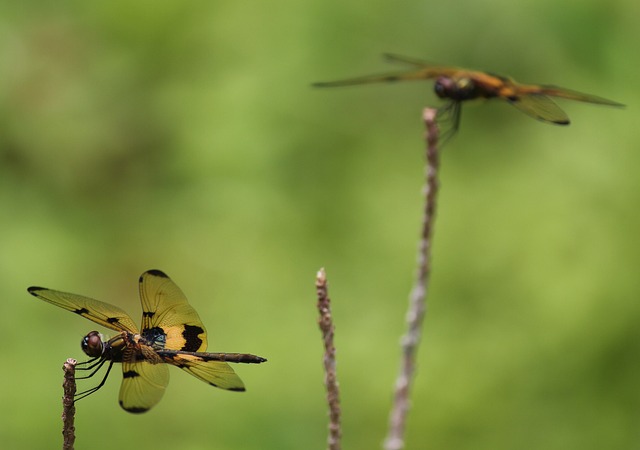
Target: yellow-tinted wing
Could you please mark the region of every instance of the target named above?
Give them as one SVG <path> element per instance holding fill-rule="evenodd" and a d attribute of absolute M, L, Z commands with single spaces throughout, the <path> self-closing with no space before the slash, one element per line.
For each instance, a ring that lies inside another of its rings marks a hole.
<path fill-rule="evenodd" d="M 141 275 L 139 282 L 139 287 L 143 313 L 141 330 L 144 336 L 147 330 L 160 329 L 166 336 L 165 349 L 198 352 L 206 351 L 207 345 L 206 330 L 197 313 L 189 304 L 185 296 L 178 286 L 165 274 L 158 270 L 149 270 Z"/>
<path fill-rule="evenodd" d="M 27 289 L 29 293 L 38 298 L 84 317 L 107 328 L 118 331 L 127 331 L 131 333 L 138 333 L 137 328 L 130 316 L 121 309 L 113 305 L 76 294 L 68 293 L 34 286 Z"/>
<path fill-rule="evenodd" d="M 565 112 L 550 98 L 545 95 L 537 94 L 532 94 L 530 95 L 525 95 L 512 100 L 508 100 L 510 104 L 514 106 L 526 114 L 539 120 L 560 125 L 567 125 L 571 122 Z"/>
<path fill-rule="evenodd" d="M 124 360 L 122 364 L 123 374 L 123 378 L 119 395 L 119 403 L 122 408 L 131 413 L 142 413 L 147 411 L 159 402 L 163 395 L 166 387 L 169 381 L 169 371 L 167 365 L 161 362 L 154 364 L 149 361 L 141 360 L 134 362 Z"/>
<path fill-rule="evenodd" d="M 223 389 L 235 391 L 245 391 L 245 385 L 228 363 L 222 361 L 210 360 L 206 359 L 206 354 L 200 356 L 191 354 L 184 354 L 169 352 L 160 352 L 161 356 L 167 363 L 172 364 L 186 371 L 197 378 L 213 386 Z"/>
<path fill-rule="evenodd" d="M 386 54 L 385 57 L 390 61 L 403 63 L 417 67 L 417 70 L 408 71 L 396 73 L 377 75 L 373 75 L 335 81 L 313 83 L 313 86 L 320 87 L 331 87 L 355 85 L 362 84 L 384 82 L 390 82 L 410 80 L 421 80 L 430 79 L 442 76 L 452 77 L 457 76 L 462 76 L 464 70 L 455 67 L 441 66 L 435 65 L 415 59 L 392 54 Z"/>
<path fill-rule="evenodd" d="M 541 93 L 546 95 L 589 103 L 607 105 L 617 107 L 624 107 L 625 105 L 605 98 L 572 90 L 550 85 L 541 86 Z"/>
<path fill-rule="evenodd" d="M 618 107 L 624 107 L 623 104 L 597 96 L 554 86 L 546 85 L 541 86 L 533 85 L 524 85 L 516 83 L 512 83 L 509 87 L 513 91 L 502 97 L 507 99 L 511 104 L 527 114 L 539 120 L 562 125 L 566 125 L 570 123 L 569 119 L 565 112 L 549 97 L 555 97 L 596 104 Z"/>

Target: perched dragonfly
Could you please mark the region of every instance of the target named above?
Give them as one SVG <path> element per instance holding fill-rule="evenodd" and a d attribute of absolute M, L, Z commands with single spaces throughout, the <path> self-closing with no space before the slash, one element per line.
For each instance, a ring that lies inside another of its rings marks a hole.
<path fill-rule="evenodd" d="M 189 304 L 179 287 L 165 274 L 158 270 L 150 270 L 140 275 L 139 290 L 143 311 L 141 333 L 130 317 L 122 309 L 110 304 L 79 295 L 38 287 L 29 287 L 28 292 L 43 300 L 75 313 L 105 327 L 120 332 L 114 337 L 105 341 L 100 333 L 93 331 L 84 337 L 81 344 L 83 350 L 91 359 L 78 365 L 77 369 L 92 371 L 86 376 L 77 378 L 90 378 L 108 361 L 109 365 L 104 378 L 97 386 L 76 395 L 77 400 L 97 391 L 104 385 L 114 363 L 122 363 L 123 379 L 119 395 L 119 405 L 130 413 L 144 413 L 159 402 L 169 381 L 168 364 L 179 367 L 199 379 L 215 387 L 233 391 L 245 391 L 244 384 L 228 363 L 265 363 L 265 358 L 249 354 L 227 353 L 207 353 L 207 333 L 197 313 Z"/>
<path fill-rule="evenodd" d="M 452 122 L 452 131 L 456 131 L 460 122 L 460 104 L 468 100 L 498 98 L 506 101 L 528 115 L 544 122 L 567 126 L 571 122 L 566 114 L 550 97 L 554 97 L 623 108 L 623 104 L 600 97 L 550 85 L 540 85 L 520 84 L 510 78 L 480 71 L 476 71 L 453 67 L 434 65 L 414 59 L 391 54 L 386 54 L 389 60 L 408 64 L 414 67 L 413 71 L 383 75 L 373 75 L 337 81 L 314 83 L 316 87 L 330 87 L 356 85 L 369 83 L 435 79 L 434 90 L 439 98 L 449 100 L 449 103 L 440 109 L 440 113 L 450 115 Z"/>

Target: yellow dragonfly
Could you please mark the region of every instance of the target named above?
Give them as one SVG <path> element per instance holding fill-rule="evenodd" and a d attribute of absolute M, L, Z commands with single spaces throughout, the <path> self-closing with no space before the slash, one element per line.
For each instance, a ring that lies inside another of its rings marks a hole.
<path fill-rule="evenodd" d="M 331 87 L 357 85 L 371 83 L 434 79 L 434 89 L 437 96 L 449 101 L 439 112 L 450 115 L 452 122 L 452 131 L 457 130 L 460 122 L 460 106 L 462 102 L 475 99 L 502 99 L 526 114 L 543 122 L 566 126 L 571 122 L 566 114 L 550 97 L 560 98 L 623 108 L 623 104 L 600 97 L 550 85 L 522 84 L 510 78 L 485 72 L 431 64 L 411 58 L 390 54 L 386 54 L 389 60 L 414 66 L 414 70 L 392 74 L 366 76 L 336 81 L 313 83 L 318 87 Z"/>
<path fill-rule="evenodd" d="M 235 353 L 207 353 L 207 333 L 196 311 L 191 307 L 182 291 L 166 274 L 158 270 L 150 270 L 140 275 L 139 290 L 143 310 L 141 332 L 127 313 L 113 305 L 79 295 L 38 287 L 29 287 L 27 292 L 45 301 L 77 314 L 105 327 L 119 332 L 116 336 L 106 340 L 95 330 L 84 336 L 81 345 L 83 350 L 91 359 L 78 365 L 78 369 L 92 371 L 86 376 L 77 378 L 91 378 L 108 360 L 109 364 L 104 378 L 97 386 L 77 394 L 75 400 L 86 397 L 104 385 L 114 363 L 122 363 L 123 377 L 119 397 L 119 405 L 125 410 L 132 413 L 144 413 L 160 401 L 168 384 L 169 378 L 168 364 L 178 367 L 212 386 L 232 391 L 245 391 L 245 385 L 228 363 L 264 363 L 266 359 L 256 355 Z"/>

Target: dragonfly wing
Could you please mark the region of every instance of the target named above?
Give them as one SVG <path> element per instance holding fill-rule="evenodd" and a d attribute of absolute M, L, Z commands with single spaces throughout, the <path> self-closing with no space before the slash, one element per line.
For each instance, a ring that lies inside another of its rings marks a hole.
<path fill-rule="evenodd" d="M 127 331 L 134 334 L 138 332 L 137 327 L 128 314 L 121 309 L 113 305 L 93 299 L 75 294 L 38 287 L 29 287 L 28 292 L 38 298 L 84 317 L 107 328 L 118 331 Z"/>
<path fill-rule="evenodd" d="M 335 87 L 365 84 L 411 80 L 422 80 L 436 77 L 439 74 L 432 73 L 429 69 L 418 71 L 366 76 L 342 80 L 326 82 L 316 82 L 311 85 L 315 87 Z"/>
<path fill-rule="evenodd" d="M 389 53 L 385 53 L 384 56 L 386 60 L 390 62 L 397 63 L 406 64 L 418 67 L 437 67 L 433 64 L 425 61 L 410 57 L 403 56 L 395 54 Z"/>
<path fill-rule="evenodd" d="M 460 74 L 461 70 L 455 67 L 439 66 L 431 64 L 415 59 L 392 54 L 385 54 L 385 57 L 392 62 L 398 62 L 411 65 L 419 69 L 417 70 L 386 74 L 381 74 L 359 77 L 350 79 L 327 82 L 322 82 L 314 83 L 313 86 L 320 87 L 332 87 L 384 82 L 390 82 L 410 80 L 423 80 L 435 78 L 442 76 L 452 77 Z"/>
<path fill-rule="evenodd" d="M 163 395 L 166 387 L 169 381 L 169 371 L 167 365 L 163 363 L 155 363 L 145 360 L 139 360 L 135 361 L 123 361 L 122 365 L 123 373 L 123 377 L 119 397 L 119 403 L 122 408 L 131 413 L 142 413 L 147 411 L 159 402 Z"/>
<path fill-rule="evenodd" d="M 514 106 L 526 114 L 539 120 L 560 125 L 567 125 L 571 122 L 566 114 L 552 99 L 545 95 L 535 93 L 517 97 L 517 98 L 508 100 L 510 104 Z"/>
<path fill-rule="evenodd" d="M 554 86 L 547 85 L 541 87 L 541 92 L 546 95 L 562 98 L 585 102 L 618 107 L 624 107 L 625 105 L 617 102 L 593 95 Z"/>
<path fill-rule="evenodd" d="M 185 296 L 178 286 L 165 274 L 158 270 L 151 270 L 142 274 L 139 281 L 139 288 L 143 311 L 142 326 L 142 335 L 151 330 L 155 332 L 159 331 L 166 336 L 166 342 L 164 348 L 172 350 L 178 350 L 196 352 L 206 351 L 207 345 L 206 330 L 196 311 L 190 306 Z"/>
<path fill-rule="evenodd" d="M 245 387 L 243 382 L 228 363 L 222 361 L 208 360 L 204 355 L 200 356 L 192 354 L 181 354 L 178 352 L 160 352 L 160 355 L 166 363 L 172 364 L 184 370 L 199 379 L 213 386 L 223 389 L 234 391 L 245 391 Z"/>

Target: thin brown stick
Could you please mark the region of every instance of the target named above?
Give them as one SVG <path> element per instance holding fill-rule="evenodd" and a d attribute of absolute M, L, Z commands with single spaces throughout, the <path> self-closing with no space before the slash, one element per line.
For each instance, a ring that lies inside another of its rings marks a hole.
<path fill-rule="evenodd" d="M 333 341 L 334 333 L 334 325 L 333 325 L 327 286 L 326 274 L 323 268 L 317 272 L 316 285 L 318 301 L 317 305 L 320 316 L 318 321 L 320 329 L 322 333 L 325 350 L 324 358 L 325 380 L 325 384 L 327 391 L 327 400 L 329 408 L 329 433 L 327 441 L 329 450 L 341 450 L 341 436 L 339 387 L 337 379 L 336 370 L 335 349 Z"/>
<path fill-rule="evenodd" d="M 418 248 L 416 280 L 409 299 L 409 305 L 406 318 L 407 324 L 407 330 L 401 341 L 402 353 L 402 358 L 400 370 L 396 380 L 394 398 L 390 417 L 388 434 L 384 444 L 385 450 L 399 450 L 404 448 L 404 437 L 406 425 L 406 419 L 410 405 L 410 388 L 416 365 L 415 360 L 420 339 L 423 320 L 426 310 L 426 297 L 431 267 L 431 256 L 432 236 L 438 184 L 437 172 L 439 164 L 438 145 L 439 131 L 436 122 L 437 110 L 426 108 L 423 113 L 423 118 L 426 128 L 426 161 L 425 176 L 426 180 L 424 189 L 425 203 L 422 224 L 422 232 Z"/>
<path fill-rule="evenodd" d="M 75 359 L 69 358 L 63 365 L 64 376 L 63 387 L 64 396 L 63 397 L 63 411 L 62 415 L 63 427 L 63 450 L 73 450 L 75 439 L 75 428 L 74 424 L 75 410 L 74 397 L 76 392 L 75 375 L 75 366 L 77 362 Z"/>

